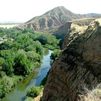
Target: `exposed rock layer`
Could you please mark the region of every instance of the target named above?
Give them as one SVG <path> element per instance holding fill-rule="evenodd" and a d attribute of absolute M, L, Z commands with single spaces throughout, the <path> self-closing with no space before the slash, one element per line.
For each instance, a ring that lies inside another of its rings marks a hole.
<path fill-rule="evenodd" d="M 48 80 L 45 86 L 45 88 L 43 94 L 42 101 L 82 101 L 84 100 L 80 100 L 80 95 L 84 95 L 87 93 L 85 88 L 92 90 L 95 87 L 100 83 L 101 83 L 101 28 L 98 23 L 99 22 L 92 22 L 88 27 L 83 33 L 84 34 L 80 34 L 72 40 L 68 41 L 68 35 L 66 39 L 64 40 L 69 42 L 64 45 L 64 47 L 65 47 L 59 58 L 55 61 L 49 73 Z"/>

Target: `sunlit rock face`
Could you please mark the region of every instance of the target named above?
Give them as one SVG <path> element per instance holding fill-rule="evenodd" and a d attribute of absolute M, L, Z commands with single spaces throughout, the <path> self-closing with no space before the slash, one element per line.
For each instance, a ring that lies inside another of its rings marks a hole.
<path fill-rule="evenodd" d="M 48 79 L 44 89 L 43 94 L 42 101 L 85 101 L 79 97 L 82 95 L 85 96 L 87 92 L 87 89 L 91 90 L 98 85 L 101 81 L 101 28 L 100 24 L 96 21 L 93 21 L 88 27 L 81 32 L 79 32 L 83 34 L 78 34 L 80 33 L 76 30 L 72 31 L 73 35 L 76 31 L 76 35 L 70 40 L 69 41 L 70 36 L 67 35 L 65 38 L 64 43 L 63 50 L 58 59 L 55 60 L 49 73 Z"/>

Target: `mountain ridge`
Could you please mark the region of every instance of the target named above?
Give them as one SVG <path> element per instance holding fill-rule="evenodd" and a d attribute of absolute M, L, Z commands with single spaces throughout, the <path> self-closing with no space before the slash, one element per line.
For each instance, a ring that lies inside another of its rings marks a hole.
<path fill-rule="evenodd" d="M 32 28 L 36 31 L 47 31 L 51 30 L 55 28 L 58 28 L 67 22 L 70 21 L 78 19 L 87 18 L 97 18 L 101 17 L 101 14 L 90 13 L 88 14 L 78 14 L 74 13 L 69 10 L 68 11 L 65 7 L 61 6 L 60 6 L 53 8 L 54 9 L 48 11 L 42 15 L 34 17 L 26 22 L 19 27 L 25 28 L 23 27 Z"/>

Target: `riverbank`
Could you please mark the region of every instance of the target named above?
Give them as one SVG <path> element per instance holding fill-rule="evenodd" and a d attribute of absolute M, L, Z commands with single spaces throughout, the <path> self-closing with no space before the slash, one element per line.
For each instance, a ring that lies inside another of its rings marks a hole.
<path fill-rule="evenodd" d="M 26 78 L 28 79 L 26 79 L 18 85 L 17 86 L 14 90 L 5 97 L 2 101 L 24 101 L 26 99 L 26 95 L 28 90 L 29 89 L 34 86 L 39 86 L 42 81 L 47 74 L 47 73 L 49 70 L 51 66 L 50 65 L 50 61 L 51 61 L 50 57 L 52 52 L 50 49 L 49 52 L 47 55 L 43 56 L 42 63 L 37 73 L 35 72 L 37 74 L 31 74 L 31 75 Z"/>

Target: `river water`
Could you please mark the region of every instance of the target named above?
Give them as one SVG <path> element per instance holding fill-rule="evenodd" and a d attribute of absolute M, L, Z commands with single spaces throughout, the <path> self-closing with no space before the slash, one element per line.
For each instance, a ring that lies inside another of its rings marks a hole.
<path fill-rule="evenodd" d="M 51 66 L 50 65 L 50 61 L 51 61 L 50 57 L 52 52 L 53 51 L 49 50 L 49 53 L 43 57 L 41 66 L 39 67 L 38 72 L 33 72 L 30 76 L 29 74 L 29 78 L 28 76 L 24 81 L 17 85 L 18 86 L 1 101 L 24 101 L 26 94 L 28 89 L 34 86 L 39 86 L 42 81 L 44 78 L 44 76 L 45 78 Z"/>

